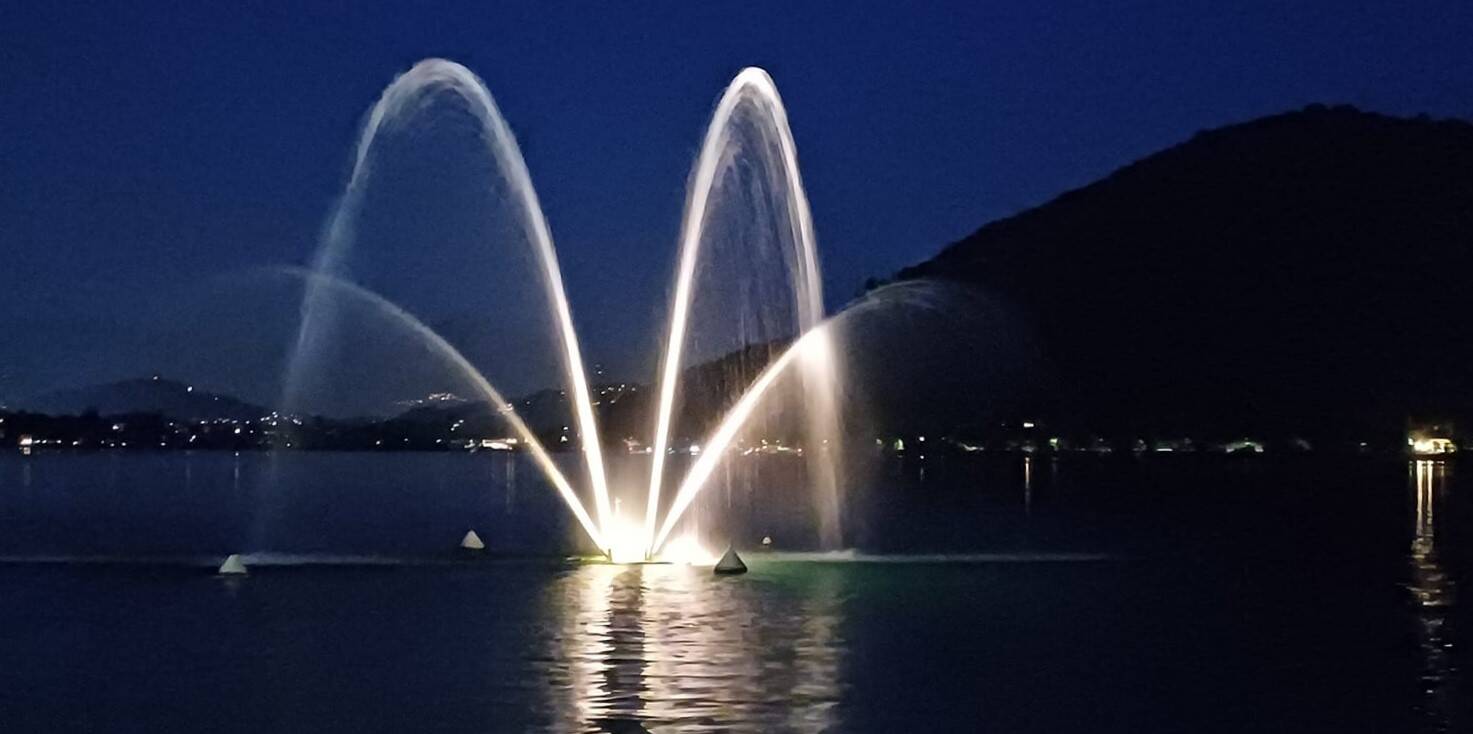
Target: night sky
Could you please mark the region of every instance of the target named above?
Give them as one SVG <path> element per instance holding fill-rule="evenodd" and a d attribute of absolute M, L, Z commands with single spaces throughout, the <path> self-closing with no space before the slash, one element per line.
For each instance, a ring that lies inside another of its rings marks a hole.
<path fill-rule="evenodd" d="M 269 349 L 255 347 L 296 307 L 277 290 L 259 318 L 220 315 L 222 294 L 250 293 L 240 276 L 264 265 L 305 265 L 345 180 L 361 118 L 385 85 L 419 59 L 438 55 L 464 63 L 487 81 L 518 136 L 554 232 L 586 352 L 621 377 L 645 380 L 664 315 L 686 177 L 715 100 L 740 67 L 758 64 L 773 73 L 788 107 L 818 230 L 830 306 L 842 306 L 865 279 L 919 261 L 990 220 L 1045 201 L 1203 129 L 1318 102 L 1347 103 L 1382 112 L 1473 118 L 1473 3 L 1203 2 L 1171 0 L 1153 3 L 929 3 L 918 13 L 911 3 L 554 3 L 391 6 L 365 3 L 7 3 L 0 22 L 0 404 L 38 391 L 160 372 L 270 403 L 279 375 Z M 255 305 L 250 294 L 227 299 Z"/>

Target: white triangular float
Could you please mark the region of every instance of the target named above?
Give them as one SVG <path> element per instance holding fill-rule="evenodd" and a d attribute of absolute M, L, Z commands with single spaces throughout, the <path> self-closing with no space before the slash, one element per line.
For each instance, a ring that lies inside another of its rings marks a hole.
<path fill-rule="evenodd" d="M 461 549 L 479 551 L 485 549 L 485 545 L 477 533 L 473 530 L 468 530 L 464 536 L 460 544 Z"/>
<path fill-rule="evenodd" d="M 218 570 L 218 575 L 247 575 L 247 569 L 239 554 L 230 554 L 221 565 Z"/>
<path fill-rule="evenodd" d="M 717 563 L 714 568 L 714 574 L 731 575 L 746 573 L 748 568 L 732 547 L 729 547 L 725 553 Z"/>

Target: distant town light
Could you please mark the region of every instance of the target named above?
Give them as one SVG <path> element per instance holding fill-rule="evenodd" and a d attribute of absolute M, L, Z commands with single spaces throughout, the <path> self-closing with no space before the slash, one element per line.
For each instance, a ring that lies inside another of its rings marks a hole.
<path fill-rule="evenodd" d="M 1260 442 L 1248 438 L 1244 438 L 1239 440 L 1230 442 L 1224 445 L 1223 449 L 1225 453 L 1263 453 L 1265 446 Z"/>
<path fill-rule="evenodd" d="M 1451 438 L 1439 436 L 1429 436 L 1418 434 L 1414 434 L 1408 437 L 1408 442 L 1413 453 L 1419 456 L 1430 456 L 1451 454 L 1456 451 L 1456 446 Z"/>

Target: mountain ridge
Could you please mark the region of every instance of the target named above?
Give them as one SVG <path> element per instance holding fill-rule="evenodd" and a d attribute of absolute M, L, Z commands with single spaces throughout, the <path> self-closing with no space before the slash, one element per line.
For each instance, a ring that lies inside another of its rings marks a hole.
<path fill-rule="evenodd" d="M 148 413 L 189 420 L 230 419 L 256 419 L 268 414 L 270 410 L 229 395 L 197 389 L 191 384 L 154 375 L 150 377 L 134 378 L 49 392 L 16 402 L 15 408 L 32 412 L 60 415 L 78 415 L 93 412 L 103 415 L 114 415 Z"/>
<path fill-rule="evenodd" d="M 1171 422 L 1241 426 L 1271 422 L 1329 428 L 1338 421 L 1365 427 L 1441 413 L 1473 417 L 1473 383 L 1461 366 L 1473 358 L 1473 345 L 1453 322 L 1473 310 L 1473 290 L 1465 287 L 1473 258 L 1473 122 L 1383 116 L 1344 106 L 1313 106 L 1205 131 L 1036 207 L 985 225 L 926 261 L 897 272 L 897 281 L 936 279 L 968 284 L 1018 306 L 1059 378 L 1030 398 L 1038 408 L 1099 423 Z"/>

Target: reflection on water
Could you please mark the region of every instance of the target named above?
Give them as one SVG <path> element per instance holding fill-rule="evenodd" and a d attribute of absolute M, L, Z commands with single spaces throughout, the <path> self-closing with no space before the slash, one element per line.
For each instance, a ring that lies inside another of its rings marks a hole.
<path fill-rule="evenodd" d="M 1454 703 L 1451 699 L 1456 668 L 1452 658 L 1453 644 L 1448 616 L 1454 601 L 1454 585 L 1438 559 L 1436 532 L 1436 509 L 1447 489 L 1448 465 L 1441 461 L 1420 460 L 1415 462 L 1414 471 L 1416 517 L 1414 535 L 1410 550 L 1411 580 L 1409 586 L 1417 612 L 1418 643 L 1422 654 L 1420 680 L 1425 697 L 1420 707 L 1437 729 L 1446 731 Z"/>
<path fill-rule="evenodd" d="M 289 732 L 438 731 L 988 731 L 1011 732 L 1300 731 L 1373 732 L 1467 731 L 1472 698 L 1464 645 L 1473 617 L 1456 591 L 1468 576 L 1473 507 L 1455 485 L 1457 461 L 1358 460 L 1007 456 L 926 460 L 927 485 L 918 485 L 916 458 L 884 464 L 853 525 L 908 555 L 785 553 L 789 532 L 773 532 L 779 552 L 750 554 L 751 574 L 717 579 L 706 568 L 571 565 L 541 560 L 450 561 L 443 554 L 472 526 L 490 544 L 521 553 L 570 536 L 559 499 L 510 457 L 495 454 L 62 454 L 0 455 L 0 652 L 0 682 L 0 732 L 94 732 L 125 720 L 137 731 Z M 764 501 L 768 478 L 755 477 L 721 511 L 781 529 L 787 508 Z M 228 584 L 211 576 L 216 551 L 265 548 L 288 558 Z M 184 559 L 181 564 L 33 563 L 25 559 L 64 557 L 131 559 L 153 555 Z M 358 552 L 401 564 L 337 565 L 331 559 Z"/>
<path fill-rule="evenodd" d="M 706 569 L 663 565 L 623 566 L 591 565 L 566 573 L 548 588 L 545 604 L 549 615 L 558 620 L 537 662 L 552 691 L 557 730 L 635 732 L 675 725 L 682 731 L 725 731 L 736 722 L 753 730 L 811 732 L 837 729 L 841 652 L 839 594 L 833 577 L 821 572 L 808 577 L 734 581 L 715 577 Z"/>
<path fill-rule="evenodd" d="M 500 460 L 504 468 L 503 483 L 505 488 L 504 493 L 504 514 L 513 515 L 517 490 L 516 473 L 516 462 L 509 457 L 505 457 Z"/>
<path fill-rule="evenodd" d="M 1025 511 L 1030 515 L 1032 510 L 1032 498 L 1033 494 L 1032 479 L 1031 457 L 1025 455 L 1024 459 L 1023 474 Z"/>

